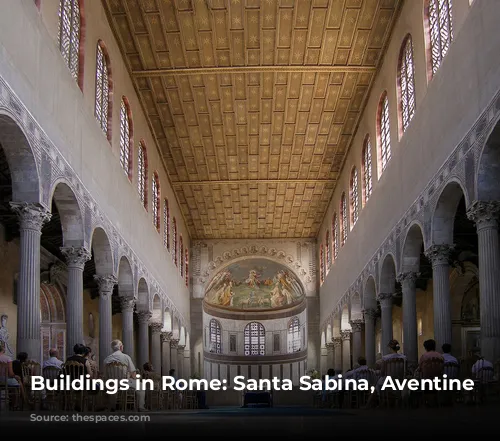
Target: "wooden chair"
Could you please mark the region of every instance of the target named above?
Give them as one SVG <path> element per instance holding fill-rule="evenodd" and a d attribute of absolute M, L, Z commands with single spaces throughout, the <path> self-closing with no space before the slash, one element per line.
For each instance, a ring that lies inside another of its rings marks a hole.
<path fill-rule="evenodd" d="M 163 410 L 163 400 L 162 379 L 161 375 L 155 372 L 143 372 L 141 376 L 144 379 L 149 379 L 153 380 L 154 384 L 154 390 L 146 390 L 146 407 L 151 410 Z"/>
<path fill-rule="evenodd" d="M 402 380 L 405 378 L 407 369 L 406 363 L 406 359 L 401 357 L 399 358 L 394 357 L 383 361 L 381 368 L 381 377 L 389 376 L 394 380 Z M 380 391 L 380 403 L 382 407 L 391 407 L 394 403 L 396 406 L 402 406 L 403 402 L 403 395 L 401 391 L 394 391 L 390 389 Z"/>
<path fill-rule="evenodd" d="M 445 362 L 443 366 L 443 376 L 446 375 L 448 379 L 460 379 L 460 367 L 459 363 L 451 362 Z M 451 405 L 457 400 L 463 401 L 463 397 L 461 389 L 458 391 L 452 390 L 448 391 L 444 391 L 442 394 L 444 404 Z"/>
<path fill-rule="evenodd" d="M 61 404 L 61 399 L 62 395 L 57 391 L 53 391 L 47 390 L 45 394 L 44 403 L 48 410 L 58 410 Z M 59 381 L 62 370 L 54 366 L 48 366 L 43 369 L 42 375 L 46 380 L 50 380 L 52 382 Z"/>
<path fill-rule="evenodd" d="M 488 398 L 489 392 L 493 390 L 496 384 L 494 373 L 494 367 L 488 366 L 479 369 L 475 376 L 475 384 L 473 398 L 474 402 L 479 403 L 484 402 Z"/>
<path fill-rule="evenodd" d="M 125 411 L 131 410 L 133 411 L 137 411 L 137 406 L 136 393 L 135 389 L 130 389 L 128 390 L 120 390 L 114 395 L 110 396 L 110 401 L 111 407 Z M 118 380 L 129 379 L 128 365 L 118 362 L 111 362 L 106 365 L 104 375 L 105 379 L 111 379 Z"/>
<path fill-rule="evenodd" d="M 84 411 L 85 391 L 79 391 L 71 389 L 72 390 L 64 390 L 62 395 L 63 399 L 63 410 L 68 411 Z M 67 376 L 71 379 L 76 379 L 85 376 L 86 372 L 85 365 L 76 361 L 70 361 L 63 364 L 62 369 L 63 375 Z"/>
<path fill-rule="evenodd" d="M 197 409 L 198 407 L 197 391 L 186 391 L 185 395 L 184 404 L 184 408 L 189 409 Z"/>
<path fill-rule="evenodd" d="M 427 379 L 432 380 L 436 378 L 442 378 L 444 371 L 444 362 L 443 358 L 439 357 L 433 357 L 427 359 L 423 361 L 420 370 L 420 377 L 423 379 Z M 422 404 L 437 407 L 439 406 L 439 395 L 436 390 L 429 389 L 431 390 L 422 390 L 420 396 Z"/>
<path fill-rule="evenodd" d="M 42 391 L 33 391 L 31 383 L 33 376 L 41 376 L 41 367 L 39 363 L 32 360 L 28 360 L 21 364 L 23 384 L 26 398 L 29 406 L 34 409 L 39 407 L 41 402 L 42 396 Z"/>
<path fill-rule="evenodd" d="M 9 363 L 5 363 L 1 362 L 0 365 L 0 411 L 7 411 L 15 409 L 21 410 L 23 406 L 22 397 L 22 384 L 17 385 L 19 386 L 14 386 L 9 376 L 9 368 L 8 370 Z"/>
<path fill-rule="evenodd" d="M 354 408 L 358 408 L 362 407 L 366 405 L 371 394 L 371 390 L 370 389 L 366 391 L 358 390 L 349 392 L 349 403 L 350 407 Z M 356 372 L 353 378 L 357 380 L 367 380 L 369 388 L 376 385 L 378 377 L 376 373 L 373 369 L 368 369 L 364 370 L 360 370 Z"/>

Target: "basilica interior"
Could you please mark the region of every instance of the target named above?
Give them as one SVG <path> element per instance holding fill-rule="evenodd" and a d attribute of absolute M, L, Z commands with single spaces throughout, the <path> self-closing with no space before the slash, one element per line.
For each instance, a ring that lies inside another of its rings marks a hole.
<path fill-rule="evenodd" d="M 236 375 L 257 380 L 278 377 L 299 385 L 302 376 L 320 378 L 330 370 L 345 374 L 364 364 L 375 371 L 395 339 L 409 366 L 416 368 L 425 352 L 424 341 L 435 340 L 437 353 L 447 344 L 460 364 L 460 377 L 471 377 L 474 353 L 493 366 L 492 395 L 500 396 L 500 240 L 497 227 L 500 213 L 500 65 L 496 57 L 500 48 L 500 4 L 489 0 L 0 0 L 0 317 L 0 340 L 6 356 L 40 368 L 55 356 L 63 363 L 83 344 L 99 376 L 104 373 L 117 339 L 137 370 L 189 379 L 223 379 L 229 387 L 223 392 L 208 391 L 202 400 L 207 407 L 242 406 L 242 392 L 233 387 Z M 146 399 L 147 409 L 197 409 L 199 396 L 179 400 L 161 392 Z M 309 393 L 273 391 L 273 404 L 329 407 Z M 29 406 L 37 400 L 24 392 Z"/>

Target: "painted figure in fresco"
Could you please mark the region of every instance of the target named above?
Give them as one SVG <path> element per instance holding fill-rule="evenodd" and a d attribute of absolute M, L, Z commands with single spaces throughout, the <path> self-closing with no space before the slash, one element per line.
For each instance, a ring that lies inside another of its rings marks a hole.
<path fill-rule="evenodd" d="M 251 288 L 256 287 L 260 284 L 258 272 L 254 270 L 250 270 L 248 278 L 247 277 L 246 282 Z"/>
<path fill-rule="evenodd" d="M 220 305 L 223 306 L 228 306 L 230 305 L 233 294 L 232 289 L 233 285 L 231 281 L 230 281 L 228 285 L 225 284 L 225 288 L 221 298 L 220 299 Z"/>
<path fill-rule="evenodd" d="M 7 328 L 7 324 L 8 316 L 5 314 L 3 314 L 0 319 L 0 341 L 4 343 L 5 349 L 5 353 L 9 356 L 13 358 L 14 354 L 11 347 L 10 348 L 9 338 L 10 340 L 10 335 Z"/>

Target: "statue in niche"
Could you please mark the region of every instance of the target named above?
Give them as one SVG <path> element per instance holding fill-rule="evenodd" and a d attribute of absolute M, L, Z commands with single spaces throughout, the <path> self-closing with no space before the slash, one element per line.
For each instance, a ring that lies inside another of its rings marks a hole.
<path fill-rule="evenodd" d="M 10 336 L 7 326 L 8 316 L 4 313 L 0 318 L 0 341 L 4 343 L 5 347 L 5 353 L 10 357 L 14 357 L 14 354 L 11 347 L 9 342 Z"/>
<path fill-rule="evenodd" d="M 470 283 L 463 296 L 462 302 L 461 315 L 462 320 L 469 321 L 479 321 L 480 317 L 479 290 L 479 285 L 475 277 L 471 283 Z"/>

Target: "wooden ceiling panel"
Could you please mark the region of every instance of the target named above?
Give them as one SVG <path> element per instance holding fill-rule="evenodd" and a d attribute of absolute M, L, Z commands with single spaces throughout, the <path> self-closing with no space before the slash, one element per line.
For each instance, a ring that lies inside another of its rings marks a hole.
<path fill-rule="evenodd" d="M 106 0 L 104 4 L 109 21 L 118 41 L 149 121 L 192 238 L 245 238 L 316 237 L 376 74 L 377 68 L 402 2 L 397 0 Z"/>

